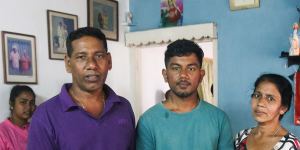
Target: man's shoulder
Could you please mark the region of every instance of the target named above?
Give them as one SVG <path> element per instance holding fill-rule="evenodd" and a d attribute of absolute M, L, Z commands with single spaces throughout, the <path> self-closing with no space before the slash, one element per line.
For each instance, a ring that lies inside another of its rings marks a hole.
<path fill-rule="evenodd" d="M 42 103 L 37 107 L 37 110 L 45 110 L 43 109 L 50 110 L 56 110 L 61 109 L 63 105 L 66 107 L 70 105 L 69 102 L 71 98 L 68 93 L 68 88 L 70 88 L 72 84 L 70 83 L 64 83 L 61 88 L 61 91 L 56 95 L 48 99 Z"/>
<path fill-rule="evenodd" d="M 202 108 L 208 111 L 218 113 L 225 114 L 225 112 L 221 109 L 216 106 L 209 103 L 203 100 L 202 99 L 200 105 L 204 105 L 202 107 L 200 106 Z"/>
<path fill-rule="evenodd" d="M 124 103 L 128 105 L 131 105 L 129 100 L 122 96 L 118 95 L 115 96 L 121 101 L 119 102 Z"/>
<path fill-rule="evenodd" d="M 38 104 L 36 111 L 35 109 L 34 115 L 37 114 L 45 113 L 46 112 L 50 111 L 54 111 L 60 108 L 61 108 L 60 105 L 61 103 L 59 101 L 59 96 L 57 95 L 45 101 L 39 105 Z"/>
<path fill-rule="evenodd" d="M 210 118 L 218 119 L 219 121 L 219 119 L 223 120 L 224 119 L 228 120 L 229 119 L 226 113 L 221 109 L 209 103 L 202 100 L 203 101 L 199 104 L 202 105 L 199 110 L 201 110 L 198 112 L 204 112 L 203 114 L 210 116 Z"/>
<path fill-rule="evenodd" d="M 118 102 L 126 105 L 130 105 L 131 107 L 130 101 L 124 97 L 119 95 L 109 86 L 105 84 L 105 88 L 104 89 L 106 93 L 108 93 L 109 100 L 112 100 L 114 102 Z"/>
<path fill-rule="evenodd" d="M 55 95 L 57 96 L 54 96 L 51 98 L 45 101 L 38 106 L 38 108 L 41 107 L 48 107 L 58 105 L 59 99 L 59 95 Z"/>
<path fill-rule="evenodd" d="M 157 103 L 159 104 L 155 104 L 155 105 L 151 107 L 143 113 L 141 117 L 148 117 L 155 116 L 159 114 L 164 110 L 162 104 L 163 103 Z"/>
<path fill-rule="evenodd" d="M 149 125 L 154 123 L 154 125 L 156 121 L 159 120 L 159 119 L 162 115 L 161 116 L 163 109 L 161 105 L 163 104 L 159 103 L 155 105 L 146 110 L 140 117 L 138 121 L 138 124 L 142 124 L 147 125 L 145 124 Z"/>

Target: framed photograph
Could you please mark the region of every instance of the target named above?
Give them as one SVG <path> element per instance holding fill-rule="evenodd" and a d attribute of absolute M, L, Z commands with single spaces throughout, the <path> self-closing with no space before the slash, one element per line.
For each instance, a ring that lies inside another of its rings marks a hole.
<path fill-rule="evenodd" d="M 37 75 L 36 50 L 36 43 L 35 36 L 18 33 L 15 33 L 6 31 L 2 31 L 3 60 L 4 62 L 4 79 L 5 83 L 14 83 L 37 84 Z"/>
<path fill-rule="evenodd" d="M 233 10 L 239 10 L 244 9 L 255 8 L 259 7 L 259 0 L 230 0 L 230 9 Z"/>
<path fill-rule="evenodd" d="M 89 26 L 99 28 L 105 34 L 107 39 L 109 40 L 118 41 L 119 34 L 118 25 L 118 2 L 114 0 L 88 0 L 87 8 L 88 12 L 88 24 Z"/>
<path fill-rule="evenodd" d="M 52 59 L 63 60 L 66 53 L 67 53 L 66 42 L 67 37 L 69 33 L 77 29 L 78 27 L 78 16 L 61 12 L 51 10 L 47 10 L 47 15 L 48 31 L 48 35 L 49 55 L 49 59 Z"/>
<path fill-rule="evenodd" d="M 161 0 L 161 5 L 160 3 L 161 11 L 161 27 L 162 27 L 181 26 L 183 21 L 183 0 Z"/>

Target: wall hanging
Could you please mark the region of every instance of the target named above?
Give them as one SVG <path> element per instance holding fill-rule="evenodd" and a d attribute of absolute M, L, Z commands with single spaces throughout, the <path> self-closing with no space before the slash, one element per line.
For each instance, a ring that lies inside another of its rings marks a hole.
<path fill-rule="evenodd" d="M 66 53 L 67 53 L 66 42 L 67 37 L 69 33 L 77 29 L 78 27 L 78 19 L 77 15 L 74 15 L 56 11 L 51 10 L 47 10 L 47 14 L 48 32 L 48 37 L 49 55 L 49 59 L 58 59 L 63 60 Z"/>
<path fill-rule="evenodd" d="M 180 26 L 182 25 L 183 17 L 183 4 L 182 0 L 161 0 L 161 26 L 163 27 L 176 26 Z"/>
<path fill-rule="evenodd" d="M 119 32 L 118 25 L 118 2 L 113 0 L 88 0 L 87 8 L 88 12 L 88 25 L 94 27 L 101 29 L 104 34 L 105 34 L 107 39 L 109 40 L 118 41 Z"/>
<path fill-rule="evenodd" d="M 4 66 L 4 79 L 5 83 L 11 83 L 15 84 L 16 83 L 37 84 L 37 69 L 36 64 L 37 66 L 36 59 L 36 43 L 35 36 L 18 33 L 10 32 L 6 31 L 2 31 L 3 56 Z"/>

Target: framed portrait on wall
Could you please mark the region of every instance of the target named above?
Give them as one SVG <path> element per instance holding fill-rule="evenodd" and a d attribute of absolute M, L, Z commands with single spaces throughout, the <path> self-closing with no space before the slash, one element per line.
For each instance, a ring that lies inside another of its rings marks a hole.
<path fill-rule="evenodd" d="M 36 51 L 36 43 L 35 36 L 18 33 L 10 32 L 6 31 L 2 31 L 2 43 L 4 67 L 4 79 L 5 83 L 14 83 L 37 84 L 37 72 Z"/>
<path fill-rule="evenodd" d="M 244 9 L 255 8 L 259 7 L 259 0 L 229 0 L 230 2 L 230 9 L 233 10 L 239 10 Z"/>
<path fill-rule="evenodd" d="M 118 23 L 118 2 L 114 0 L 88 0 L 87 8 L 88 12 L 88 24 L 89 26 L 99 28 L 105 34 L 107 39 L 109 40 L 118 41 L 119 34 Z"/>
<path fill-rule="evenodd" d="M 162 27 L 181 26 L 183 21 L 183 1 L 181 0 L 161 0 L 161 22 L 161 27 Z"/>
<path fill-rule="evenodd" d="M 49 59 L 52 59 L 63 60 L 66 53 L 67 53 L 66 42 L 67 37 L 69 33 L 77 29 L 78 27 L 78 16 L 61 12 L 51 10 L 47 10 L 47 15 L 48 33 L 48 37 L 49 55 Z"/>

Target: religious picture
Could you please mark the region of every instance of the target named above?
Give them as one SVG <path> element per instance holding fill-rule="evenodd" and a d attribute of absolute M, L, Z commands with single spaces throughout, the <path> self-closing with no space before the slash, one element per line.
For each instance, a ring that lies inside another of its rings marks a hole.
<path fill-rule="evenodd" d="M 180 26 L 182 25 L 183 17 L 183 4 L 182 0 L 161 0 L 161 26 L 164 27 L 176 26 Z"/>

